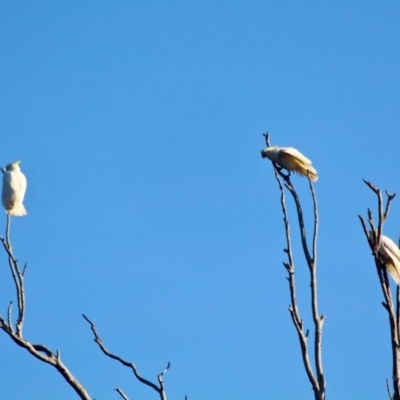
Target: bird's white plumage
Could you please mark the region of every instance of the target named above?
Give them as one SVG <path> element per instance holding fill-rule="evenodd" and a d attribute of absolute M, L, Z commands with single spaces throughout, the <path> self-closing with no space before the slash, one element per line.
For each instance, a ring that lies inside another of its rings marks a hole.
<path fill-rule="evenodd" d="M 398 246 L 387 236 L 381 235 L 381 241 L 378 249 L 378 253 L 381 260 L 385 265 L 388 271 L 398 286 L 400 286 L 400 250 Z M 372 238 L 372 232 L 370 232 L 370 238 Z"/>
<path fill-rule="evenodd" d="M 316 170 L 312 165 L 311 161 L 296 149 L 291 147 L 287 147 L 269 146 L 262 150 L 261 153 L 263 158 L 267 157 L 268 158 L 275 163 L 284 168 L 288 171 L 297 173 L 303 176 L 309 176 L 312 181 L 316 181 L 318 178 L 318 174 Z"/>
<path fill-rule="evenodd" d="M 25 175 L 21 171 L 18 164 L 21 162 L 17 161 L 18 162 L 11 163 L 6 166 L 6 170 L 3 176 L 2 203 L 6 211 L 9 215 L 16 216 L 23 216 L 27 214 L 26 210 L 23 204 L 23 202 L 27 185 L 27 181 Z"/>
<path fill-rule="evenodd" d="M 287 147 L 285 148 L 281 148 L 280 151 L 290 155 L 299 159 L 303 161 L 304 163 L 312 165 L 310 164 L 312 164 L 311 160 L 310 160 L 296 149 L 291 147 Z"/>

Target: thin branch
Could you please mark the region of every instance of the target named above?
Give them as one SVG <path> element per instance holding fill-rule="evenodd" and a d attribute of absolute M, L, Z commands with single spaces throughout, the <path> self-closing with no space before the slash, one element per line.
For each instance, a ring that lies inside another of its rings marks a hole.
<path fill-rule="evenodd" d="M 11 217 L 10 214 L 7 213 L 6 231 L 6 236 L 7 246 L 10 250 L 11 249 L 10 232 Z"/>
<path fill-rule="evenodd" d="M 168 362 L 167 366 L 157 377 L 160 385 L 160 389 L 161 389 L 163 393 L 165 393 L 163 377 L 164 374 L 169 370 L 170 366 L 170 362 Z M 163 398 L 164 400 L 164 397 Z"/>
<path fill-rule="evenodd" d="M 292 181 L 291 183 L 290 177 L 285 177 L 285 186 L 289 191 L 294 199 L 297 211 L 299 227 L 300 227 L 301 241 L 303 249 L 306 259 L 309 268 L 313 261 L 308 248 L 307 242 L 305 225 L 304 220 L 303 213 L 300 201 L 296 191 L 293 186 Z"/>
<path fill-rule="evenodd" d="M 391 203 L 395 197 L 396 195 L 396 193 L 391 194 L 390 192 L 386 190 L 385 192 L 387 196 L 387 201 L 384 214 L 384 220 L 386 220 L 388 215 Z"/>
<path fill-rule="evenodd" d="M 376 194 L 378 206 L 378 226 L 376 227 L 374 223 L 372 211 L 369 209 L 367 210 L 370 233 L 368 230 L 364 218 L 359 215 L 361 224 L 374 258 L 377 272 L 385 301 L 382 304 L 388 313 L 391 334 L 392 360 L 392 376 L 394 393 L 392 398 L 387 382 L 387 386 L 390 399 L 396 400 L 400 400 L 400 337 L 399 333 L 400 313 L 399 309 L 400 299 L 399 288 L 397 288 L 396 297 L 396 307 L 394 304 L 391 292 L 387 269 L 384 260 L 381 259 L 379 252 L 381 241 L 383 226 L 388 216 L 391 203 L 396 195 L 385 191 L 387 197 L 385 206 L 383 206 L 382 192 L 373 184 L 363 179 L 364 183 Z"/>
<path fill-rule="evenodd" d="M 319 220 L 317 202 L 314 187 L 309 176 L 308 177 L 309 185 L 312 195 L 314 210 L 314 225 L 313 230 L 312 253 L 312 259 L 310 263 L 308 263 L 310 271 L 311 277 L 312 307 L 313 320 L 315 328 L 315 339 L 314 344 L 315 362 L 319 384 L 319 388 L 325 390 L 325 381 L 322 363 L 322 329 L 325 317 L 319 315 L 318 306 L 317 277 L 316 273 L 317 257 L 317 241 Z"/>
<path fill-rule="evenodd" d="M 8 230 L 6 239 L 0 236 L 0 240 L 2 243 L 4 248 L 8 255 L 9 265 L 10 269 L 14 282 L 17 296 L 18 314 L 16 325 L 16 331 L 18 336 L 22 337 L 22 329 L 24 321 L 25 311 L 25 292 L 24 288 L 23 275 L 19 267 L 17 259 L 13 256 L 12 247 L 10 241 L 9 232 Z M 9 219 L 10 221 L 10 217 L 8 214 L 7 222 L 7 226 L 10 226 Z"/>
<path fill-rule="evenodd" d="M 314 219 L 313 235 L 312 248 L 312 260 L 313 260 L 315 265 L 316 265 L 317 259 L 317 250 L 316 252 L 317 247 L 318 227 L 319 222 L 318 209 L 316 196 L 313 184 L 309 176 L 308 175 L 309 186 L 312 196 L 313 203 Z"/>
<path fill-rule="evenodd" d="M 22 271 L 22 277 L 26 276 L 25 275 L 26 270 L 28 265 L 26 262 Z"/>
<path fill-rule="evenodd" d="M 386 385 L 389 398 L 389 400 L 393 400 L 393 398 L 391 394 L 389 383 L 388 379 L 386 379 Z"/>
<path fill-rule="evenodd" d="M 165 393 L 163 378 L 162 380 L 163 375 L 167 372 L 170 366 L 169 361 L 166 368 L 157 376 L 160 385 L 159 387 L 155 384 L 148 380 L 144 378 L 140 375 L 136 365 L 130 362 L 126 361 L 120 357 L 108 351 L 101 339 L 98 333 L 95 325 L 89 318 L 82 314 L 83 318 L 88 322 L 90 326 L 94 336 L 94 340 L 98 345 L 103 353 L 107 356 L 113 359 L 118 361 L 125 366 L 131 369 L 136 378 L 142 383 L 150 387 L 154 390 L 159 394 L 161 400 L 167 400 L 166 391 Z"/>
<path fill-rule="evenodd" d="M 12 323 L 12 306 L 13 302 L 11 301 L 10 301 L 7 313 L 7 322 L 10 327 L 10 328 L 14 334 Z"/>
<path fill-rule="evenodd" d="M 115 388 L 114 390 L 118 392 L 121 397 L 125 400 L 129 400 L 129 399 L 125 394 L 120 388 Z"/>

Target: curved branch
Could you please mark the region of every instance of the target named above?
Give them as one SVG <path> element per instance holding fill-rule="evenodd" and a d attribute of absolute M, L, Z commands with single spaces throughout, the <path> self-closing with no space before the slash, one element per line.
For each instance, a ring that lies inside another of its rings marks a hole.
<path fill-rule="evenodd" d="M 98 345 L 103 353 L 107 356 L 113 359 L 118 361 L 125 366 L 131 369 L 136 378 L 142 383 L 150 387 L 154 390 L 159 394 L 161 400 L 167 400 L 166 392 L 164 388 L 163 375 L 167 372 L 170 367 L 170 363 L 168 361 L 167 367 L 159 374 L 157 376 L 160 386 L 158 386 L 152 382 L 144 378 L 140 375 L 136 365 L 130 362 L 126 361 L 120 357 L 108 351 L 97 332 L 96 326 L 86 315 L 82 314 L 82 316 L 89 324 L 93 333 L 95 338 L 94 340 Z"/>
<path fill-rule="evenodd" d="M 18 260 L 14 257 L 11 244 L 10 237 L 10 226 L 11 216 L 7 213 L 7 217 L 6 240 L 4 237 L 0 237 L 0 239 L 7 254 L 8 254 L 8 258 L 10 270 L 13 278 L 17 296 L 18 310 L 18 316 L 16 324 L 16 331 L 18 336 L 22 337 L 22 329 L 24 321 L 25 311 L 25 301 L 24 278 L 23 274 L 25 269 L 21 271 L 18 264 Z M 11 317 L 11 309 L 9 314 Z"/>
<path fill-rule="evenodd" d="M 26 350 L 39 360 L 53 366 L 69 384 L 82 400 L 92 400 L 86 390 L 68 369 L 62 361 L 58 350 L 55 354 L 45 346 L 41 344 L 34 344 L 23 338 L 22 329 L 24 323 L 26 303 L 24 284 L 24 275 L 26 264 L 22 272 L 19 266 L 18 261 L 14 256 L 10 239 L 10 225 L 11 217 L 7 214 L 6 239 L 0 236 L 0 239 L 8 256 L 10 269 L 14 282 L 16 292 L 18 311 L 17 319 L 14 330 L 12 322 L 12 302 L 10 302 L 7 312 L 7 321 L 0 314 L 0 329 L 4 331 L 18 346 Z"/>

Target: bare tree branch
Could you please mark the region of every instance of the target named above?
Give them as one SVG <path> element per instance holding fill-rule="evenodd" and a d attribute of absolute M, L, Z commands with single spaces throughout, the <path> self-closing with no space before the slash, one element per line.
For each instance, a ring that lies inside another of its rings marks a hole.
<path fill-rule="evenodd" d="M 113 390 L 117 391 L 124 400 L 129 400 L 129 399 L 125 394 L 120 388 L 116 388 Z"/>
<path fill-rule="evenodd" d="M 316 270 L 317 262 L 317 252 L 318 216 L 316 196 L 313 185 L 308 176 L 310 190 L 312 195 L 314 216 L 313 234 L 311 254 L 308 246 L 306 236 L 306 231 L 301 204 L 296 191 L 290 179 L 290 172 L 284 174 L 281 167 L 272 162 L 274 169 L 275 175 L 281 194 L 281 205 L 284 217 L 285 231 L 287 246 L 283 251 L 287 254 L 288 260 L 284 265 L 289 275 L 288 277 L 291 302 L 289 309 L 292 320 L 298 334 L 302 355 L 303 361 L 308 378 L 312 386 L 316 400 L 324 400 L 326 384 L 322 364 L 322 329 L 324 320 L 324 316 L 319 316 L 318 307 L 317 282 Z M 295 269 L 291 243 L 290 225 L 289 220 L 285 197 L 284 187 L 291 193 L 295 203 L 296 207 L 303 251 L 306 259 L 310 274 L 311 284 L 311 304 L 314 326 L 314 362 L 316 370 L 316 374 L 314 374 L 310 360 L 307 340 L 309 331 L 304 329 L 303 322 L 300 316 L 296 295 Z M 270 147 L 269 137 L 268 133 L 264 134 L 267 147 Z M 284 182 L 284 186 L 282 185 L 281 178 Z"/>
<path fill-rule="evenodd" d="M 25 349 L 35 357 L 43 362 L 52 365 L 62 376 L 74 390 L 82 400 L 92 400 L 84 387 L 80 383 L 72 374 L 61 360 L 60 352 L 58 350 L 55 354 L 45 346 L 41 344 L 34 344 L 23 338 L 22 330 L 24 322 L 26 305 L 24 282 L 24 275 L 26 264 L 22 272 L 19 266 L 18 261 L 14 256 L 10 238 L 10 227 L 11 217 L 7 214 L 6 238 L 0 236 L 0 239 L 7 254 L 11 273 L 15 287 L 17 300 L 18 314 L 14 329 L 12 321 L 12 302 L 10 302 L 7 311 L 7 321 L 0 314 L 0 329 L 4 331 L 17 345 Z"/>
<path fill-rule="evenodd" d="M 130 362 L 126 361 L 120 357 L 108 351 L 106 348 L 97 332 L 96 326 L 89 318 L 82 314 L 83 318 L 88 322 L 90 326 L 95 338 L 94 340 L 98 345 L 103 353 L 107 356 L 113 359 L 118 361 L 125 366 L 131 369 L 136 378 L 142 383 L 150 387 L 154 390 L 159 394 L 161 400 L 167 400 L 163 379 L 163 375 L 167 372 L 170 367 L 170 363 L 168 362 L 167 366 L 161 373 L 157 375 L 159 386 L 144 378 L 140 375 L 136 365 Z"/>
<path fill-rule="evenodd" d="M 397 288 L 396 297 L 396 306 L 394 304 L 390 288 L 389 280 L 385 263 L 379 256 L 379 248 L 380 248 L 383 226 L 388 216 L 391 204 L 396 194 L 392 194 L 387 191 L 385 191 L 387 197 L 385 207 L 383 205 L 382 192 L 373 184 L 363 179 L 364 183 L 376 194 L 378 205 L 378 226 L 376 227 L 374 223 L 372 211 L 367 209 L 369 230 L 363 217 L 359 215 L 361 224 L 374 258 L 377 272 L 385 301 L 382 304 L 388 313 L 391 334 L 392 356 L 392 375 L 394 392 L 392 397 L 387 383 L 388 392 L 390 400 L 400 400 L 400 350 L 399 346 L 400 342 L 399 329 L 400 318 L 399 317 L 400 313 L 399 309 L 400 301 L 400 297 L 399 288 Z"/>
<path fill-rule="evenodd" d="M 389 398 L 389 400 L 394 400 L 391 394 L 389 383 L 388 379 L 386 379 L 386 385 Z"/>

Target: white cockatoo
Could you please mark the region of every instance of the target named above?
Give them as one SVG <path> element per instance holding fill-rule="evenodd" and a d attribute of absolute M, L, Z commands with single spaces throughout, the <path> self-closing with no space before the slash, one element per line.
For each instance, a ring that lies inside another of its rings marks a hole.
<path fill-rule="evenodd" d="M 23 216 L 27 214 L 27 212 L 23 204 L 24 197 L 27 185 L 27 181 L 25 175 L 21 171 L 19 167 L 20 160 L 7 165 L 3 177 L 2 203 L 6 211 L 9 215 L 16 216 Z"/>
<path fill-rule="evenodd" d="M 272 146 L 264 148 L 261 152 L 262 158 L 268 158 L 275 163 L 281 167 L 285 168 L 288 172 L 294 172 L 306 177 L 308 173 L 312 181 L 316 181 L 318 179 L 318 175 L 316 169 L 312 166 L 312 162 L 306 157 L 294 148 L 290 147 L 285 147 Z"/>
<path fill-rule="evenodd" d="M 390 274 L 398 286 L 400 286 L 400 250 L 398 246 L 387 236 L 381 235 L 381 241 L 378 250 L 378 254 L 381 260 L 385 265 L 387 270 Z M 371 241 L 373 237 L 372 231 L 370 231 L 369 234 Z"/>

